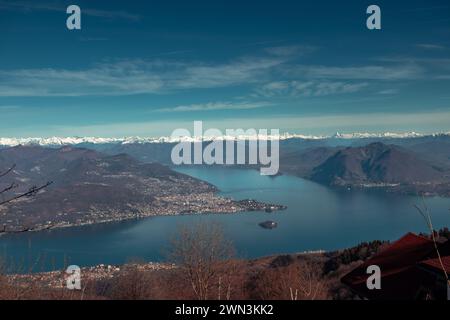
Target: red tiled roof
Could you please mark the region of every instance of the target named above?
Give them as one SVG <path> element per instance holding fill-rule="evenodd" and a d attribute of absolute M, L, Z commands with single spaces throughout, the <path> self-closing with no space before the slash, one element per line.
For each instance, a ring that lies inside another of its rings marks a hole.
<path fill-rule="evenodd" d="M 409 233 L 367 261 L 362 265 L 344 277 L 343 281 L 353 284 L 360 282 L 366 282 L 367 277 L 366 268 L 371 265 L 376 265 L 380 267 L 384 276 L 402 271 L 418 261 L 420 261 L 430 255 L 434 248 L 432 241 L 426 238 L 410 233 Z"/>
<path fill-rule="evenodd" d="M 429 259 L 424 261 L 420 263 L 423 266 L 428 267 L 434 269 L 434 270 L 439 272 L 443 272 L 442 265 L 444 268 L 447 274 L 450 274 L 450 256 L 446 256 L 441 258 L 442 264 L 441 266 L 441 264 L 438 258 L 433 259 Z"/>
<path fill-rule="evenodd" d="M 348 286 L 361 295 L 370 299 L 413 299 L 419 287 L 432 282 L 433 279 L 431 274 L 427 274 L 417 268 L 417 264 L 422 261 L 436 258 L 436 254 L 433 242 L 429 239 L 412 233 L 408 233 L 385 249 L 343 277 L 341 281 Z M 368 290 L 366 283 L 369 276 L 366 271 L 369 265 L 376 265 L 380 267 L 382 288 L 381 290 Z"/>

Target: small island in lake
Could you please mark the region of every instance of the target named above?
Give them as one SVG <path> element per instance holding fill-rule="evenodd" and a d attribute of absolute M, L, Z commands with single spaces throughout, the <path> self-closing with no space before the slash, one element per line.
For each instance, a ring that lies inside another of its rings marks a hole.
<path fill-rule="evenodd" d="M 266 221 L 259 223 L 259 227 L 260 226 L 265 229 L 273 229 L 277 227 L 278 225 L 278 223 L 274 221 Z"/>

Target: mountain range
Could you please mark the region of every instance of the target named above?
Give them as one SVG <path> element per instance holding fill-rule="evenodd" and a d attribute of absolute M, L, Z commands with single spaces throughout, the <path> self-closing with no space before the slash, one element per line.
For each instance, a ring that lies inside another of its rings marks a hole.
<path fill-rule="evenodd" d="M 278 205 L 264 204 L 253 201 L 235 201 L 215 195 L 218 189 L 208 183 L 174 171 L 172 165 L 170 155 L 175 142 L 162 142 L 154 143 L 83 139 L 72 141 L 73 145 L 60 146 L 65 140 L 52 141 L 53 145 L 39 146 L 42 142 L 10 147 L 4 144 L 0 151 L 0 173 L 15 165 L 14 171 L 0 180 L 0 191 L 14 183 L 15 187 L 12 195 L 26 192 L 30 186 L 39 186 L 50 180 L 54 183 L 35 197 L 27 197 L 8 206 L 0 207 L 0 232 L 14 232 L 121 220 L 159 215 L 214 212 L 221 213 L 283 209 Z M 438 135 L 379 138 L 345 138 L 335 137 L 324 139 L 291 138 L 280 141 L 280 170 L 282 174 L 294 175 L 332 187 L 345 188 L 380 189 L 390 192 L 412 194 L 450 196 L 450 136 L 445 134 Z"/>
<path fill-rule="evenodd" d="M 193 142 L 219 140 L 242 139 L 268 139 L 272 136 L 258 135 L 260 136 L 252 136 L 244 135 L 236 137 L 223 135 L 224 136 L 198 137 L 186 137 L 174 138 L 169 136 L 153 137 L 133 137 L 113 138 L 91 137 L 42 137 L 20 138 L 14 138 L 0 137 L 0 146 L 7 147 L 22 145 L 36 145 L 54 147 L 58 146 L 92 144 L 137 144 L 160 143 L 176 143 L 182 141 L 189 141 Z M 346 139 L 344 140 L 359 139 L 400 139 L 426 137 L 450 136 L 450 132 L 427 134 L 413 132 L 397 133 L 386 132 L 380 133 L 340 133 L 338 132 L 333 135 L 328 136 L 295 134 L 289 133 L 283 133 L 278 136 L 280 140 L 298 139 L 309 140 Z"/>

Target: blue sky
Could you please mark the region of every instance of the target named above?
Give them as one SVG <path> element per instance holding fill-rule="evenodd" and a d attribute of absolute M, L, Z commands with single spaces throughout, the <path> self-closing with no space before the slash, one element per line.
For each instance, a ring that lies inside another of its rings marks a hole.
<path fill-rule="evenodd" d="M 178 1 L 106 1 L 94 0 L 55 1 L 0 0 L 0 137 L 59 136 L 101 136 L 106 137 L 167 135 L 179 127 L 192 128 L 193 120 L 203 120 L 206 127 L 229 128 L 278 128 L 285 131 L 309 134 L 331 134 L 335 132 L 415 131 L 420 132 L 450 131 L 450 4 L 446 1 L 431 0 L 423 1 L 254 1 Z M 80 5 L 82 13 L 82 31 L 69 31 L 66 27 L 66 7 L 71 4 Z M 366 8 L 371 4 L 380 5 L 382 12 L 382 30 L 371 31 L 366 28 Z"/>

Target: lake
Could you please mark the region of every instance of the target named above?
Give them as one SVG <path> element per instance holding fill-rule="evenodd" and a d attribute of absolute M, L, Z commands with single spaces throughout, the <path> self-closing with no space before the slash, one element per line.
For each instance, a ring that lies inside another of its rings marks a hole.
<path fill-rule="evenodd" d="M 196 221 L 214 221 L 222 224 L 228 237 L 233 241 L 238 253 L 242 257 L 251 258 L 279 253 L 290 253 L 314 250 L 331 250 L 354 246 L 361 242 L 377 239 L 394 240 L 409 232 L 427 232 L 426 224 L 413 205 L 421 203 L 422 199 L 412 196 L 404 196 L 375 192 L 335 190 L 306 180 L 291 176 L 281 176 L 275 177 L 261 176 L 257 170 L 231 169 L 216 167 L 189 167 L 176 170 L 204 180 L 218 186 L 223 196 L 239 199 L 249 198 L 272 203 L 287 205 L 287 210 L 270 213 L 262 212 L 251 212 L 228 215 L 175 216 L 157 217 L 139 220 L 53 230 L 0 237 L 0 246 L 1 254 L 14 262 L 16 266 L 32 267 L 34 271 L 59 269 L 68 264 L 76 264 L 82 266 L 101 264 L 119 264 L 138 258 L 149 261 L 162 261 L 171 239 L 180 225 L 192 223 Z M 431 210 L 434 226 L 437 228 L 450 225 L 450 199 L 434 197 L 426 199 L 426 203 Z M 269 230 L 261 228 L 258 224 L 266 220 L 274 220 L 279 224 L 276 229 Z"/>

